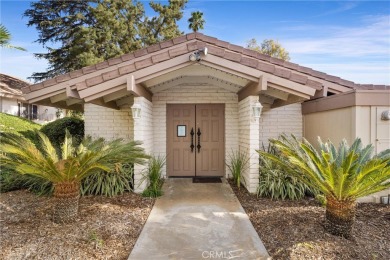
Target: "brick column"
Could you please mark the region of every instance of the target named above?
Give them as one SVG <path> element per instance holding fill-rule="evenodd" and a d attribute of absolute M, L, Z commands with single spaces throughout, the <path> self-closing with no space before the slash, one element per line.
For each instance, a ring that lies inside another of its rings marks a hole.
<path fill-rule="evenodd" d="M 258 96 L 250 96 L 240 101 L 238 105 L 239 109 L 239 148 L 241 152 L 244 152 L 250 156 L 249 164 L 249 168 L 243 173 L 243 177 L 245 180 L 248 191 L 252 193 L 256 192 L 258 186 L 259 178 L 259 156 L 256 150 L 259 150 L 259 120 L 254 118 L 252 114 L 252 105 L 258 100 Z"/>
<path fill-rule="evenodd" d="M 151 102 L 146 99 L 142 97 L 135 97 L 133 102 L 141 105 L 141 118 L 134 120 L 134 140 L 143 142 L 142 146 L 148 154 L 153 154 L 153 119 L 152 110 L 153 106 L 152 102 Z M 145 189 L 148 184 L 146 180 L 142 182 L 143 174 L 147 169 L 147 165 L 137 165 L 137 163 L 134 167 L 134 192 L 141 193 Z"/>

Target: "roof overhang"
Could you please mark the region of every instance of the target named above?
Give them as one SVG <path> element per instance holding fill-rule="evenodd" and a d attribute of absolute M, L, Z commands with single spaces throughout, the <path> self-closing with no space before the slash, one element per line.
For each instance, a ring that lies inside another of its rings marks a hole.
<path fill-rule="evenodd" d="M 354 90 L 340 94 L 331 96 L 325 98 L 314 100 L 309 101 L 302 103 L 302 114 L 308 114 L 338 109 L 355 106 L 386 106 L 390 107 L 390 87 L 386 90 Z"/>
<path fill-rule="evenodd" d="M 83 110 L 83 103 L 91 103 L 115 109 L 130 103 L 131 98 L 141 96 L 151 101 L 154 94 L 172 87 L 187 84 L 191 85 L 202 84 L 215 85 L 238 94 L 238 101 L 250 96 L 257 95 L 267 109 L 307 100 L 326 96 L 330 93 L 342 93 L 350 90 L 353 83 L 288 62 L 277 59 L 200 34 L 189 34 L 139 50 L 135 52 L 72 72 L 23 89 L 26 99 L 31 103 L 37 103 L 76 110 Z M 189 55 L 206 46 L 210 52 L 199 61 L 190 61 Z"/>

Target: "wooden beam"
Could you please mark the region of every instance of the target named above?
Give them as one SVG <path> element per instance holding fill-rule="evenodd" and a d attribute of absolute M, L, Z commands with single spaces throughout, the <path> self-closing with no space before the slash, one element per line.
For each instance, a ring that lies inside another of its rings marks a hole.
<path fill-rule="evenodd" d="M 120 107 L 127 105 L 129 105 L 129 106 L 133 104 L 134 102 L 134 98 L 132 95 L 131 97 L 127 97 L 117 100 L 116 101 L 117 106 Z"/>
<path fill-rule="evenodd" d="M 276 98 L 274 98 L 260 94 L 259 97 L 259 102 L 262 104 L 273 104 L 273 103 L 275 99 Z"/>
<path fill-rule="evenodd" d="M 240 101 L 244 99 L 249 96 L 256 96 L 260 94 L 260 92 L 267 89 L 267 82 L 264 76 L 263 75 L 261 75 L 257 82 L 251 82 L 247 84 L 248 85 L 236 93 L 238 94 L 238 101 Z"/>
<path fill-rule="evenodd" d="M 288 99 L 289 93 L 284 91 L 273 89 L 275 88 L 268 88 L 267 90 L 262 92 L 263 93 L 269 96 L 275 97 L 277 99 L 281 99 L 286 101 Z"/>
<path fill-rule="evenodd" d="M 152 102 L 152 94 L 147 90 L 139 84 L 136 84 L 134 75 L 129 75 L 127 79 L 127 91 L 128 91 L 136 97 L 143 97 Z"/>
<path fill-rule="evenodd" d="M 117 110 L 121 110 L 120 109 L 117 105 L 116 102 L 113 101 L 109 102 L 106 103 L 102 98 L 99 99 L 91 100 L 90 103 L 101 106 Z"/>
<path fill-rule="evenodd" d="M 83 101 L 84 100 L 71 98 L 66 100 L 66 104 L 69 106 L 76 104 L 83 103 Z"/>
<path fill-rule="evenodd" d="M 44 100 L 56 95 L 60 94 L 64 92 L 64 90 L 57 90 L 57 91 L 50 93 L 44 94 L 35 98 L 31 98 L 31 99 L 26 98 L 26 99 L 30 104 L 33 103 L 37 103 L 39 101 Z"/>
<path fill-rule="evenodd" d="M 271 106 L 272 109 L 275 108 L 288 105 L 295 103 L 299 103 L 304 101 L 307 100 L 303 98 L 298 96 L 294 96 L 290 95 L 288 99 L 289 100 L 275 100 L 275 101 Z"/>
<path fill-rule="evenodd" d="M 82 112 L 84 111 L 83 104 L 75 104 L 68 106 L 65 101 L 61 101 L 56 103 L 55 105 L 52 103 L 51 103 L 50 99 L 45 99 L 47 100 L 42 100 L 35 103 L 36 104 L 52 107 L 60 108 L 69 110 L 73 110 Z"/>
<path fill-rule="evenodd" d="M 66 92 L 63 92 L 63 93 L 55 95 L 55 96 L 50 97 L 50 101 L 53 103 L 55 103 L 66 100 L 68 98 Z"/>
<path fill-rule="evenodd" d="M 314 96 L 312 97 L 311 98 L 311 99 L 315 99 L 323 97 L 326 97 L 327 95 L 328 90 L 328 86 L 326 85 L 325 84 L 321 90 L 317 90 Z"/>
<path fill-rule="evenodd" d="M 72 87 L 67 86 L 66 89 L 67 98 L 68 97 L 70 98 L 81 99 L 79 94 L 77 90 L 75 89 L 70 88 Z"/>
<path fill-rule="evenodd" d="M 84 96 L 85 103 L 86 102 L 90 102 L 89 101 L 97 99 L 102 98 L 107 95 L 114 93 L 121 90 L 125 88 L 125 85 L 119 85 L 119 86 L 101 91 L 97 92 L 96 93 L 91 95 L 85 96 L 85 92 L 84 94 L 83 91 L 81 91 L 79 92 L 81 97 L 82 96 Z"/>
<path fill-rule="evenodd" d="M 107 102 L 113 101 L 124 97 L 130 94 L 127 90 L 128 89 L 122 89 L 122 90 L 115 92 L 111 94 L 107 95 L 103 97 L 104 101 Z"/>
<path fill-rule="evenodd" d="M 297 95 L 295 96 L 300 96 L 306 99 L 308 99 L 315 94 L 315 89 L 312 89 L 313 91 L 308 92 L 313 94 L 306 94 L 302 91 L 296 90 L 295 89 L 284 86 L 279 85 L 268 82 L 268 86 L 278 90 L 286 92 L 290 94 Z"/>

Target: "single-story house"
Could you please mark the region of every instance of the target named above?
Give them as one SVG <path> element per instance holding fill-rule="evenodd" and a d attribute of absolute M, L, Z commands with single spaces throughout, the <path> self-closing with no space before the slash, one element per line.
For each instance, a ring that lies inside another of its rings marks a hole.
<path fill-rule="evenodd" d="M 36 104 L 31 104 L 27 103 L 20 88 L 27 87 L 31 84 L 30 83 L 12 76 L 0 73 L 0 112 L 25 118 L 39 122 L 45 122 L 52 121 L 56 119 L 55 112 L 56 114 L 56 109 L 51 106 L 44 106 Z"/>
<path fill-rule="evenodd" d="M 329 138 L 336 144 L 344 137 L 350 142 L 359 135 L 366 144 L 373 143 L 377 152 L 390 147 L 390 122 L 385 115 L 390 109 L 390 87 L 383 85 L 362 85 L 286 61 L 268 56 L 200 33 L 191 33 L 138 50 L 134 52 L 71 72 L 22 89 L 28 102 L 69 109 L 85 111 L 85 131 L 87 135 L 103 137 L 109 139 L 121 137 L 130 140 L 140 140 L 148 153 L 167 157 L 167 165 L 163 172 L 166 177 L 187 176 L 227 176 L 229 172 L 225 163 L 233 151 L 239 150 L 251 154 L 250 167 L 244 174 L 248 190 L 255 193 L 258 183 L 258 155 L 255 151 L 268 143 L 269 138 L 276 138 L 283 132 L 306 138 L 315 143 L 319 134 L 324 140 Z M 137 191 L 141 191 L 144 185 L 140 185 L 142 166 L 135 166 L 135 186 Z"/>

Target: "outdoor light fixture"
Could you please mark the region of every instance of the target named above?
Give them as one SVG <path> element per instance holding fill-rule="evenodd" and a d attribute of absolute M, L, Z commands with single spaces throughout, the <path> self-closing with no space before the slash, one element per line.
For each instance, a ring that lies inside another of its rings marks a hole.
<path fill-rule="evenodd" d="M 132 107 L 131 107 L 133 119 L 137 119 L 141 118 L 141 105 L 137 103 L 134 103 Z"/>
<path fill-rule="evenodd" d="M 388 111 L 383 111 L 381 115 L 381 120 L 385 121 L 389 121 L 390 119 L 390 110 L 386 110 Z"/>
<path fill-rule="evenodd" d="M 189 60 L 194 62 L 195 61 L 200 61 L 202 56 L 206 56 L 208 52 L 208 51 L 207 47 L 205 47 L 201 49 L 191 54 L 190 53 Z"/>
<path fill-rule="evenodd" d="M 261 114 L 262 110 L 263 107 L 259 101 L 257 101 L 253 104 L 252 108 L 253 114 L 253 116 L 255 119 L 259 119 Z"/>

